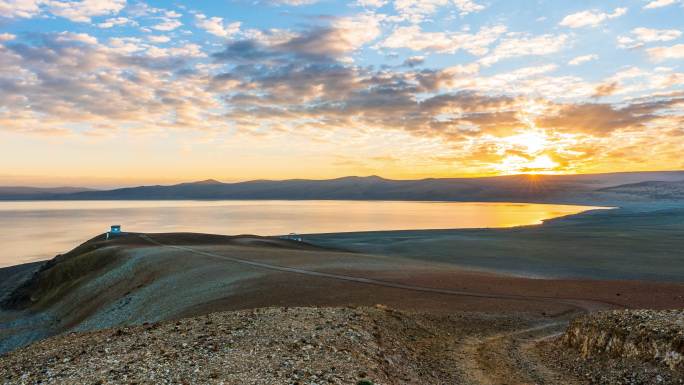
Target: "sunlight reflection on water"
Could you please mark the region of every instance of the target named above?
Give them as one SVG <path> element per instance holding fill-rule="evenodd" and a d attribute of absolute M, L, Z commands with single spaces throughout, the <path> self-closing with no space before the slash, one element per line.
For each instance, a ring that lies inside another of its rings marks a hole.
<path fill-rule="evenodd" d="M 317 233 L 359 231 L 498 227 L 538 224 L 545 219 L 581 212 L 595 207 L 585 206 L 509 203 L 358 201 L 39 201 L 25 202 L 0 202 L 0 267 L 32 261 L 52 258 L 55 254 L 67 251 L 86 240 L 107 230 L 110 224 L 122 224 L 122 231 L 145 232 L 200 232 L 204 233 L 276 235 L 291 233 Z"/>

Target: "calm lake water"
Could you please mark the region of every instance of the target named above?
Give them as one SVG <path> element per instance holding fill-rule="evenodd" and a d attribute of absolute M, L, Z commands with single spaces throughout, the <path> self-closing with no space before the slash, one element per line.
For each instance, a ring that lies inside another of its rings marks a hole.
<path fill-rule="evenodd" d="M 107 230 L 111 224 L 122 224 L 122 231 L 141 232 L 197 232 L 223 234 L 243 234 L 278 235 L 290 233 L 316 233 L 385 230 L 503 227 L 537 224 L 546 219 L 580 212 L 593 208 L 585 206 L 507 203 L 414 202 L 364 201 L 44 201 L 40 202 L 0 202 L 0 267 L 51 258 L 55 255 L 67 251 L 88 239 Z"/>

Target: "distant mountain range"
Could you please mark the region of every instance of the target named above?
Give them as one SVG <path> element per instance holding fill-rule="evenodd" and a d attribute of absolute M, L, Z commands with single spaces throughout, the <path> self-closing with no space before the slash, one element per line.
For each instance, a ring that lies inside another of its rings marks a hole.
<path fill-rule="evenodd" d="M 621 185 L 602 189 L 599 191 L 623 195 L 627 197 L 646 197 L 652 199 L 679 200 L 684 200 L 684 181 L 677 181 L 673 182 L 667 181 L 650 181 L 644 182 Z"/>
<path fill-rule="evenodd" d="M 577 202 L 609 200 L 618 197 L 633 200 L 642 197 L 646 199 L 683 199 L 681 189 L 684 184 L 684 171 L 665 172 L 641 172 L 573 175 L 521 175 L 475 178 L 451 178 L 411 180 L 390 180 L 378 176 L 360 177 L 353 176 L 326 180 L 295 179 L 278 181 L 270 180 L 258 180 L 235 183 L 224 183 L 214 180 L 209 180 L 165 186 L 158 185 L 102 190 L 92 190 L 77 188 L 44 189 L 23 187 L 0 187 L 0 200 L 163 200 L 268 199 L 299 200 L 313 199 L 328 200 L 419 200 L 442 201 L 507 201 L 530 202 Z M 661 191 L 668 188 L 669 193 L 654 195 L 654 189 Z"/>
<path fill-rule="evenodd" d="M 59 187 L 43 188 L 37 187 L 15 186 L 0 186 L 0 199 L 37 199 L 55 196 L 58 195 L 70 194 L 80 192 L 97 191 L 93 189 L 77 187 Z"/>

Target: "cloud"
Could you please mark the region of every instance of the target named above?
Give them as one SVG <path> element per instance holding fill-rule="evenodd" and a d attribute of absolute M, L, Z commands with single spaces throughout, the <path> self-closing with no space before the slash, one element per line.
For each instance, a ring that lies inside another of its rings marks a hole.
<path fill-rule="evenodd" d="M 459 9 L 462 16 L 467 14 L 481 11 L 485 9 L 485 6 L 478 4 L 471 0 L 453 0 L 454 5 Z"/>
<path fill-rule="evenodd" d="M 658 62 L 666 60 L 677 59 L 684 59 L 684 44 L 679 44 L 671 46 L 663 46 L 646 49 L 651 60 Z"/>
<path fill-rule="evenodd" d="M 3 68 L 0 72 L 0 105 L 6 108 L 0 110 L 0 128 L 23 132 L 36 132 L 71 131 L 75 125 L 84 133 L 107 126 L 124 125 L 132 129 L 185 127 L 206 128 L 224 126 L 210 111 L 219 107 L 212 95 L 204 89 L 206 74 L 197 73 L 192 61 L 202 54 L 196 45 L 184 44 L 163 49 L 143 42 L 139 39 L 111 39 L 106 45 L 93 36 L 82 33 L 63 32 L 36 36 L 32 41 L 13 42 L 0 46 L 0 62 Z"/>
<path fill-rule="evenodd" d="M 38 16 L 45 12 L 68 19 L 74 22 L 91 22 L 91 17 L 116 14 L 126 6 L 126 0 L 86 0 L 74 1 L 52 0 L 0 0 L 0 17 L 11 18 L 30 18 Z"/>
<path fill-rule="evenodd" d="M 600 136 L 606 136 L 617 130 L 643 130 L 651 122 L 660 118 L 656 113 L 682 102 L 682 97 L 664 97 L 640 102 L 636 102 L 623 107 L 616 107 L 610 104 L 591 103 L 558 105 L 536 120 L 536 126 L 569 132 L 580 132 Z"/>
<path fill-rule="evenodd" d="M 616 8 L 611 14 L 594 10 L 587 10 L 568 15 L 559 23 L 559 25 L 572 28 L 595 27 L 607 20 L 616 18 L 622 16 L 627 13 L 627 8 Z"/>
<path fill-rule="evenodd" d="M 516 36 L 503 39 L 494 49 L 491 53 L 480 60 L 483 65 L 491 65 L 501 60 L 508 58 L 526 56 L 538 56 L 547 55 L 561 51 L 565 47 L 568 40 L 568 36 L 563 34 L 557 35 L 546 34 L 535 36 Z"/>
<path fill-rule="evenodd" d="M 298 57 L 304 60 L 318 61 L 343 60 L 348 55 L 376 39 L 380 34 L 379 20 L 369 13 L 353 16 L 334 19 L 329 24 L 313 26 L 303 31 L 297 32 L 278 30 L 256 33 L 248 30 L 245 35 L 253 37 L 237 41 L 230 42 L 222 52 L 213 53 L 214 58 L 221 61 L 252 62 L 256 61 L 285 60 L 290 57 Z"/>
<path fill-rule="evenodd" d="M 431 51 L 441 53 L 453 53 L 459 50 L 463 50 L 472 54 L 480 56 L 488 53 L 488 47 L 498 39 L 502 34 L 506 32 L 506 27 L 502 25 L 498 25 L 490 27 L 484 27 L 474 34 L 463 32 L 427 32 L 422 30 L 420 26 L 415 25 L 400 27 L 396 28 L 384 40 L 377 44 L 376 48 L 386 48 L 391 49 L 404 48 L 416 51 Z"/>
<path fill-rule="evenodd" d="M 183 25 L 183 23 L 178 20 L 174 18 L 162 18 L 162 21 L 155 25 L 150 28 L 161 31 L 171 31 Z"/>
<path fill-rule="evenodd" d="M 678 2 L 678 0 L 653 0 L 655 1 L 651 1 L 642 8 L 647 9 L 652 9 L 659 8 L 667 6 L 674 4 Z"/>
<path fill-rule="evenodd" d="M 114 130 L 236 132 L 240 135 L 260 135 L 261 140 L 294 134 L 326 144 L 339 135 L 363 143 L 378 137 L 400 139 L 405 143 L 425 143 L 427 154 L 434 154 L 436 147 L 460 164 L 476 164 L 488 170 L 498 164 L 523 157 L 522 167 L 536 167 L 538 155 L 570 169 L 606 148 L 596 143 L 609 142 L 615 134 L 658 129 L 674 104 L 665 100 L 647 100 L 623 104 L 560 102 L 551 100 L 557 97 L 572 98 L 597 92 L 597 85 L 568 76 L 552 76 L 558 67 L 553 64 L 526 67 L 491 75 L 479 74 L 480 65 L 471 63 L 441 69 L 369 67 L 338 61 L 373 38 L 369 35 L 333 44 L 334 48 L 320 48 L 330 38 L 314 39 L 322 30 L 335 36 L 346 36 L 346 25 L 335 20 L 296 32 L 279 31 L 243 32 L 249 39 L 228 42 L 210 65 L 195 61 L 203 55 L 199 46 L 185 42 L 162 48 L 151 43 L 150 36 L 105 39 L 69 32 L 39 36 L 27 42 L 0 44 L 0 62 L 7 72 L 0 71 L 0 105 L 8 107 L 0 111 L 0 127 L 4 130 L 41 134 L 73 134 L 106 135 Z M 506 139 L 530 131 L 533 123 L 549 141 L 546 151 L 533 157 Z M 622 79 L 644 76 L 642 72 L 625 70 L 617 76 Z M 664 81 L 680 76 L 661 69 Z M 532 93 L 546 96 L 533 99 Z"/>
<path fill-rule="evenodd" d="M 31 18 L 41 13 L 40 5 L 43 0 L 0 0 L 0 17 L 11 18 Z"/>
<path fill-rule="evenodd" d="M 596 135 L 605 135 L 615 130 L 630 127 L 640 127 L 645 122 L 649 120 L 650 116 L 637 115 L 631 114 L 626 111 L 617 109 L 608 104 L 579 104 L 577 105 L 568 105 L 560 106 L 555 113 L 544 116 L 537 119 L 536 124 L 539 127 L 548 128 L 571 132 L 581 132 L 590 133 Z"/>
<path fill-rule="evenodd" d="M 419 23 L 443 8 L 454 7 L 459 13 L 462 16 L 483 10 L 485 7 L 471 0 L 394 0 L 394 7 L 399 15 L 400 19 L 410 21 L 414 23 Z"/>
<path fill-rule="evenodd" d="M 409 67 L 414 67 L 422 64 L 426 61 L 424 56 L 412 56 L 404 60 L 404 61 L 402 65 Z"/>
<path fill-rule="evenodd" d="M 170 41 L 171 40 L 170 37 L 163 35 L 150 35 L 146 38 L 150 41 L 154 43 L 166 43 Z"/>
<path fill-rule="evenodd" d="M 75 22 L 91 22 L 91 17 L 116 14 L 126 6 L 126 0 L 93 0 L 71 1 L 64 1 L 48 0 L 44 2 L 49 12 L 55 15 L 63 17 Z"/>
<path fill-rule="evenodd" d="M 8 33 L 0 33 L 0 42 L 14 40 L 16 37 L 16 35 Z"/>
<path fill-rule="evenodd" d="M 609 96 L 615 93 L 619 88 L 619 83 L 616 81 L 605 83 L 598 86 L 597 85 L 595 92 L 591 97 L 598 98 L 606 96 Z"/>
<path fill-rule="evenodd" d="M 361 7 L 372 8 L 379 8 L 383 6 L 388 3 L 388 0 L 357 0 L 355 4 L 356 5 Z"/>
<path fill-rule="evenodd" d="M 205 15 L 200 13 L 195 15 L 196 23 L 197 27 L 198 27 L 213 35 L 225 38 L 229 38 L 235 34 L 240 30 L 241 22 L 235 22 L 224 25 L 223 18 L 219 17 L 208 17 Z"/>
<path fill-rule="evenodd" d="M 590 55 L 586 55 L 578 56 L 569 61 L 568 64 L 572 66 L 576 66 L 590 61 L 596 60 L 600 57 L 599 56 L 595 54 L 588 54 Z"/>
<path fill-rule="evenodd" d="M 632 49 L 642 47 L 644 44 L 654 42 L 662 42 L 674 40 L 678 38 L 682 35 L 681 31 L 674 29 L 662 29 L 662 30 L 640 27 L 632 30 L 631 33 L 632 36 L 619 36 L 617 40 L 619 48 L 625 48 Z"/>
<path fill-rule="evenodd" d="M 97 24 L 99 26 L 98 27 L 106 29 L 111 28 L 115 26 L 130 25 L 136 25 L 138 24 L 134 21 L 128 18 L 124 17 L 118 17 L 116 18 L 110 18 L 101 23 Z"/>

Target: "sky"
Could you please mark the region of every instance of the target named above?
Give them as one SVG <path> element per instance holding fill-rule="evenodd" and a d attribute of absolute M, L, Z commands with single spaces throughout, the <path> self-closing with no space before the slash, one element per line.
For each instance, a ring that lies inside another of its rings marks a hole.
<path fill-rule="evenodd" d="M 107 187 L 213 179 L 225 181 L 301 178 L 323 179 L 352 175 L 377 175 L 398 179 L 545 173 L 560 174 L 684 169 L 684 0 L 583 1 L 501 0 L 277 0 L 157 1 L 113 0 L 0 0 L 0 185 Z"/>

